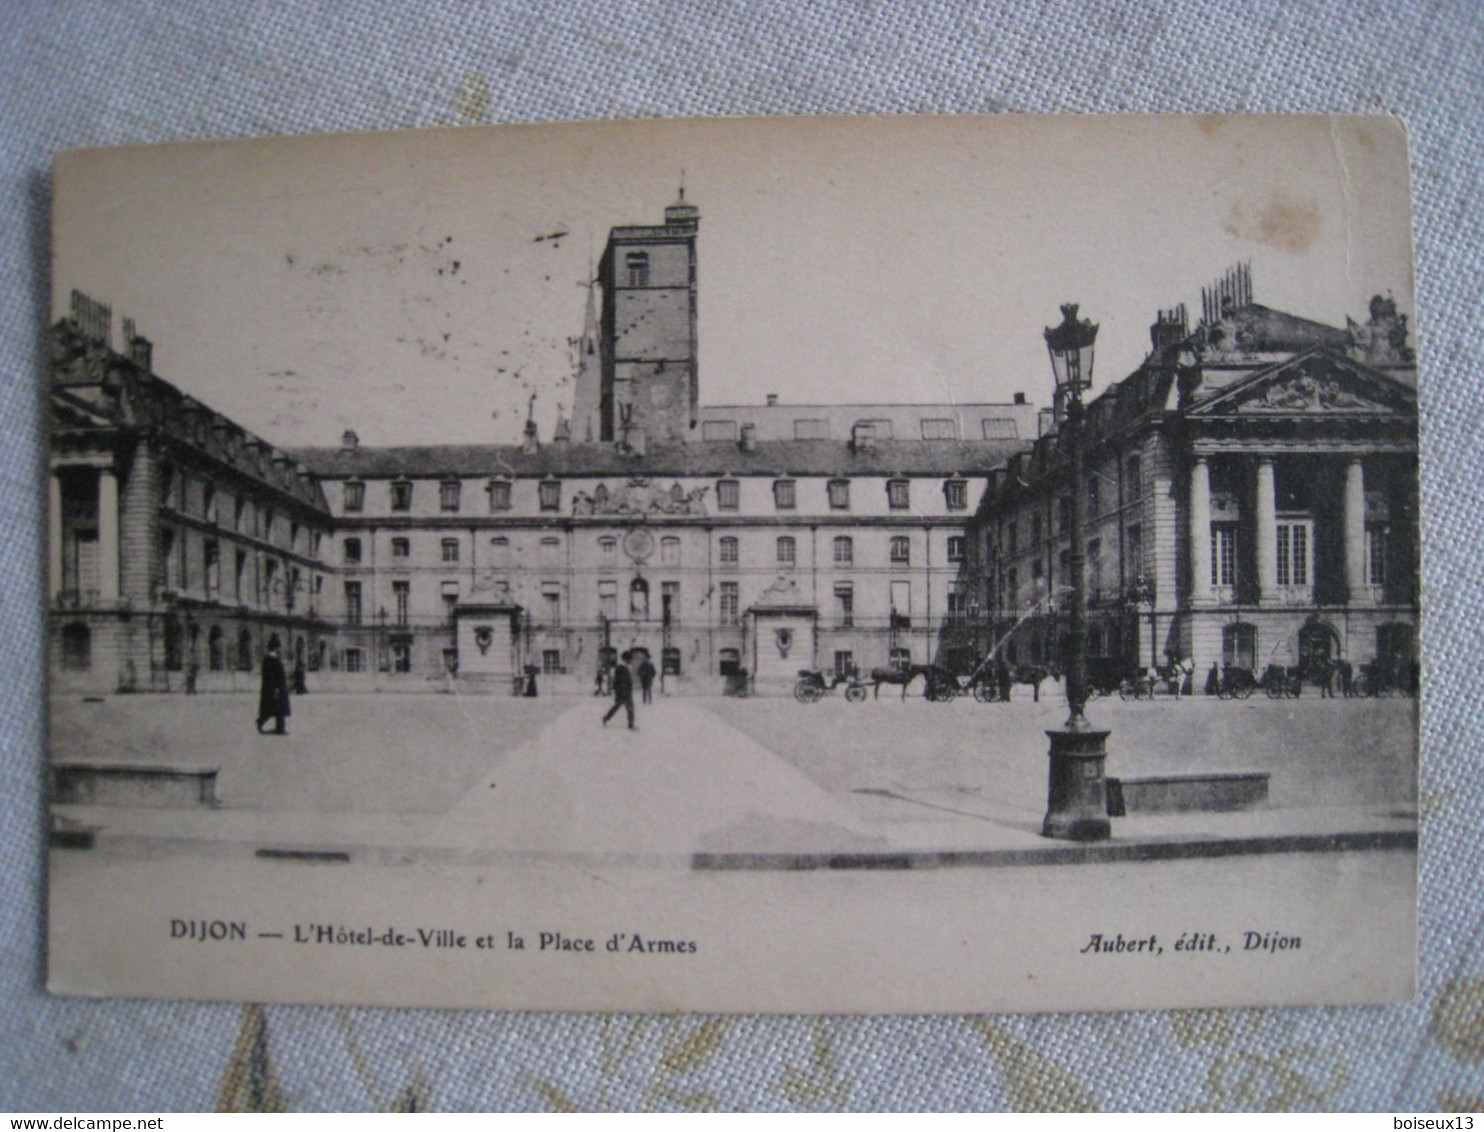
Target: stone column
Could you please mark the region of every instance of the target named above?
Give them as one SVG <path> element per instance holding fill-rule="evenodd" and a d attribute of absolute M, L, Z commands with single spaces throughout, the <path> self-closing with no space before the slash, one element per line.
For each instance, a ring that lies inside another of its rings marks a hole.
<path fill-rule="evenodd" d="M 120 590 L 119 501 L 117 476 L 112 468 L 99 470 L 98 489 L 98 522 L 99 594 L 101 603 L 118 602 Z"/>
<path fill-rule="evenodd" d="M 58 473 L 54 468 L 49 475 L 48 550 L 49 582 L 49 601 L 54 601 L 62 589 L 64 582 L 62 504 L 61 484 Z"/>
<path fill-rule="evenodd" d="M 1255 520 L 1256 559 L 1258 585 L 1258 600 L 1272 602 L 1276 597 L 1276 489 L 1274 465 L 1272 458 L 1262 457 L 1258 461 L 1256 477 Z"/>
<path fill-rule="evenodd" d="M 1197 456 L 1191 469 L 1188 518 L 1191 572 L 1190 592 L 1192 604 L 1209 604 L 1213 596 L 1211 584 L 1211 517 L 1209 465 L 1206 456 Z"/>
<path fill-rule="evenodd" d="M 1343 529 L 1345 574 L 1350 602 L 1357 603 L 1368 601 L 1369 595 L 1365 574 L 1365 505 L 1363 468 L 1359 458 L 1352 458 L 1347 464 L 1343 502 Z"/>

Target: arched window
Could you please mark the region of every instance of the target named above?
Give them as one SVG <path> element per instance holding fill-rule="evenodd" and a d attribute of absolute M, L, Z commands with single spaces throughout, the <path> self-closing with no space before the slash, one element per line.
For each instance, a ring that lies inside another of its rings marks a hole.
<path fill-rule="evenodd" d="M 237 666 L 240 671 L 251 671 L 254 665 L 253 648 L 253 641 L 250 629 L 245 626 L 239 630 L 237 642 Z"/>
<path fill-rule="evenodd" d="M 64 670 L 75 671 L 83 671 L 91 668 L 91 632 L 89 627 L 82 623 L 70 623 L 63 627 L 61 634 L 61 666 Z"/>
<path fill-rule="evenodd" d="M 212 626 L 208 633 L 207 647 L 208 653 L 208 669 L 214 672 L 222 671 L 225 664 L 223 634 L 220 626 Z"/>
<path fill-rule="evenodd" d="M 785 536 L 777 539 L 777 561 L 780 566 L 793 567 L 796 562 L 796 540 L 790 536 Z"/>
<path fill-rule="evenodd" d="M 630 609 L 631 617 L 638 619 L 647 619 L 649 614 L 649 586 L 647 580 L 642 577 L 637 577 L 631 582 L 630 593 Z"/>
<path fill-rule="evenodd" d="M 853 553 L 853 539 L 848 536 L 838 536 L 833 541 L 833 560 L 836 565 L 852 565 L 854 560 Z"/>

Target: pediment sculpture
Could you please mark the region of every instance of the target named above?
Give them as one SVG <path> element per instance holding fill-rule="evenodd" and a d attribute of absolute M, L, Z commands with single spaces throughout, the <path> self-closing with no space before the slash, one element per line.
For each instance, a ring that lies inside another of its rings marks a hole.
<path fill-rule="evenodd" d="M 576 491 L 572 497 L 573 516 L 623 516 L 670 515 L 697 516 L 706 514 L 705 498 L 710 487 L 702 486 L 687 490 L 676 480 L 668 488 L 655 481 L 637 478 L 612 488 L 606 483 L 599 483 L 593 491 Z"/>

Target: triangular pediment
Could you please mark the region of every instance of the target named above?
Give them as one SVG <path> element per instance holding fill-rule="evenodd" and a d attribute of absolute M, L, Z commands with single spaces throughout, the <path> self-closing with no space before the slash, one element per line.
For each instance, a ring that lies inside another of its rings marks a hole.
<path fill-rule="evenodd" d="M 1187 412 L 1193 416 L 1279 416 L 1312 415 L 1324 417 L 1416 415 L 1415 393 L 1409 386 L 1387 374 L 1357 363 L 1331 350 L 1320 347 L 1258 371 L 1225 389 L 1209 400 L 1196 402 Z"/>
<path fill-rule="evenodd" d="M 51 398 L 52 429 L 86 429 L 115 427 L 118 422 L 100 408 L 89 403 L 86 399 L 67 390 L 53 389 Z"/>

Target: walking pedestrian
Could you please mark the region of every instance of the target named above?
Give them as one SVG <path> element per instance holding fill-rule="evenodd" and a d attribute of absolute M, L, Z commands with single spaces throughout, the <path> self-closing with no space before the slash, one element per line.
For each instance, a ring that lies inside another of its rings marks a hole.
<path fill-rule="evenodd" d="M 636 729 L 633 695 L 633 674 L 629 666 L 632 660 L 632 652 L 626 651 L 620 656 L 620 662 L 615 668 L 612 674 L 614 703 L 602 719 L 603 726 L 621 709 L 625 710 L 627 715 L 628 728 L 632 730 Z"/>
<path fill-rule="evenodd" d="M 1221 684 L 1220 672 L 1217 664 L 1213 662 L 1206 676 L 1204 691 L 1205 695 L 1210 696 L 1219 695 Z"/>
<path fill-rule="evenodd" d="M 656 670 L 647 654 L 638 667 L 637 672 L 642 695 L 642 701 L 645 705 L 652 703 L 652 688 L 656 674 Z"/>
<path fill-rule="evenodd" d="M 279 645 L 271 642 L 262 660 L 260 694 L 257 723 L 257 730 L 262 734 L 264 724 L 271 718 L 276 722 L 272 734 L 287 735 L 285 722 L 291 711 L 287 676 L 279 654 Z"/>

